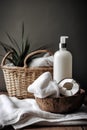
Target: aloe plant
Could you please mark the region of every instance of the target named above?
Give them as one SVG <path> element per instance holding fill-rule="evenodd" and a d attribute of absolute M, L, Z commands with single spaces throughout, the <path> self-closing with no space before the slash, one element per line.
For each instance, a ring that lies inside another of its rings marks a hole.
<path fill-rule="evenodd" d="M 7 59 L 16 66 L 23 66 L 23 63 L 26 56 L 29 52 L 30 48 L 30 43 L 27 37 L 25 41 L 24 40 L 24 22 L 22 25 L 22 36 L 21 47 L 19 47 L 19 45 L 15 39 L 7 33 L 6 34 L 9 39 L 9 40 L 11 44 L 12 45 L 7 45 L 7 44 L 1 41 L 0 42 L 1 47 L 2 46 L 6 53 L 9 51 L 10 51 L 14 52 L 12 53 L 12 57 Z"/>
<path fill-rule="evenodd" d="M 19 45 L 17 41 L 11 36 L 7 33 L 6 34 L 11 44 L 12 45 L 9 45 L 1 41 L 0 40 L 0 45 L 1 45 L 7 54 L 8 51 L 12 51 L 13 53 L 12 52 L 12 57 L 7 59 L 16 66 L 18 66 L 22 67 L 24 64 L 23 65 L 24 61 L 24 60 L 28 53 L 29 55 L 30 51 L 30 43 L 27 37 L 25 41 L 24 36 L 24 22 L 22 25 L 22 31 L 21 38 L 22 36 L 21 43 L 21 47 L 19 47 Z M 30 61 L 34 58 L 36 57 L 34 56 L 32 56 L 31 59 L 29 59 L 27 64 L 29 64 Z M 45 45 L 43 47 L 37 48 L 40 49 L 45 49 L 46 48 Z"/>

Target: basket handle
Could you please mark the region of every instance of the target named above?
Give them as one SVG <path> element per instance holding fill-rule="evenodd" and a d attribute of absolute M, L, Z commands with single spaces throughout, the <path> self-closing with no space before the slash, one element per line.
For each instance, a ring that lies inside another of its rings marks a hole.
<path fill-rule="evenodd" d="M 28 59 L 32 56 L 36 54 L 44 53 L 48 52 L 51 56 L 53 53 L 51 51 L 47 50 L 38 50 L 33 52 L 32 52 L 25 57 L 24 62 L 24 67 L 27 67 L 27 63 L 26 63 Z"/>
<path fill-rule="evenodd" d="M 28 59 L 29 58 L 34 55 L 37 54 L 44 53 L 48 52 L 51 56 L 53 53 L 51 51 L 47 50 L 39 50 L 32 52 L 25 57 L 24 62 L 24 67 L 27 67 L 27 64 L 26 63 Z M 7 58 L 9 55 L 13 53 L 13 51 L 8 51 L 10 52 L 7 52 L 2 60 L 1 65 L 2 66 L 4 66 Z"/>
<path fill-rule="evenodd" d="M 13 53 L 13 51 L 8 51 L 10 52 L 7 52 L 2 60 L 1 65 L 2 66 L 4 66 L 7 58 L 9 55 Z"/>

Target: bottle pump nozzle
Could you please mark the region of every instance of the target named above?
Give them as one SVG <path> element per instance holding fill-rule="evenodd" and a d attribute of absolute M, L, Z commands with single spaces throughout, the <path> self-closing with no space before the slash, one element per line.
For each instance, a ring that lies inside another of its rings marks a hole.
<path fill-rule="evenodd" d="M 59 48 L 66 48 L 66 39 L 70 37 L 67 36 L 61 36 L 60 39 Z"/>

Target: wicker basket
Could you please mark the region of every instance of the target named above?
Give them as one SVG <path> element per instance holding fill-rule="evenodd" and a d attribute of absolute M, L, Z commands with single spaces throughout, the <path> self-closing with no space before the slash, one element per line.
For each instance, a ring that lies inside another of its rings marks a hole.
<path fill-rule="evenodd" d="M 7 57 L 11 55 L 10 54 L 13 52 L 8 52 L 3 59 L 1 65 L 1 67 L 3 71 L 5 81 L 6 85 L 6 88 L 8 92 L 9 97 L 10 96 L 14 96 L 21 99 L 26 98 L 34 98 L 33 94 L 32 94 L 28 92 L 27 91 L 27 87 L 37 78 L 43 73 L 47 71 L 51 72 L 52 74 L 53 72 L 53 67 L 37 67 L 35 68 L 29 67 L 28 68 L 26 63 L 28 59 L 32 56 L 36 54 L 44 53 L 48 52 L 52 54 L 52 53 L 47 50 L 38 50 L 36 51 L 35 51 L 27 55 L 24 61 L 24 66 L 22 67 L 12 66 L 10 67 L 5 65 L 6 63 Z"/>

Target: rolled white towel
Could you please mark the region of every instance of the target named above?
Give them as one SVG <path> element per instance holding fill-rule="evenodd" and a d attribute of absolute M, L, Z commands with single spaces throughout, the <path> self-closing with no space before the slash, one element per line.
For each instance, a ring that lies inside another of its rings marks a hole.
<path fill-rule="evenodd" d="M 43 57 L 41 57 L 33 59 L 29 65 L 29 67 L 39 67 L 42 66 L 40 67 L 45 66 L 53 66 L 53 55 L 50 56 L 47 52 Z"/>
<path fill-rule="evenodd" d="M 52 77 L 50 72 L 46 72 L 44 73 L 35 80 L 28 88 L 28 92 L 29 92 L 33 93 L 35 97 L 44 98 L 49 96 L 54 97 L 59 97 L 59 89 L 56 82 L 52 80 Z"/>

